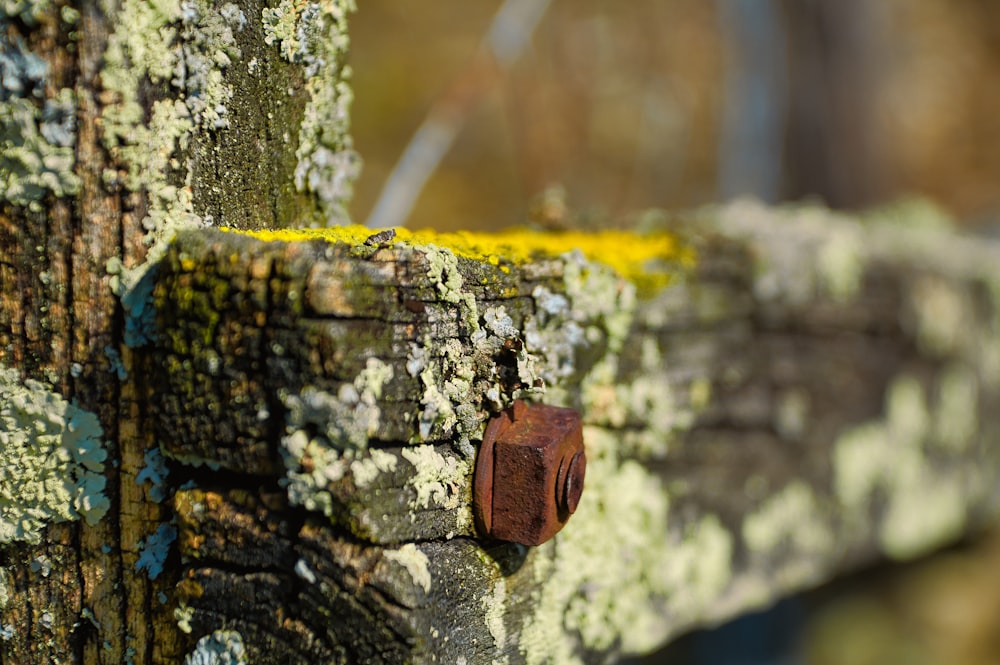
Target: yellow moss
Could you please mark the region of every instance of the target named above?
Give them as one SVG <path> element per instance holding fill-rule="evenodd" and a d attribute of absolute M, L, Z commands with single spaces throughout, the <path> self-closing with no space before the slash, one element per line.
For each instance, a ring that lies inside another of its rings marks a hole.
<path fill-rule="evenodd" d="M 514 228 L 494 233 L 471 232 L 465 231 L 444 233 L 428 230 L 395 229 L 397 236 L 387 244 L 405 243 L 411 246 L 430 245 L 448 249 L 457 256 L 502 267 L 508 264 L 521 265 L 542 257 L 554 257 L 577 249 L 590 260 L 609 266 L 622 276 L 643 288 L 656 289 L 668 285 L 672 274 L 655 265 L 659 261 L 677 262 L 686 267 L 693 266 L 695 259 L 694 250 L 683 244 L 675 235 L 667 233 L 643 234 L 618 230 L 605 230 L 594 232 L 570 231 L 538 231 L 522 228 Z M 337 243 L 361 244 L 374 233 L 371 229 L 358 225 L 312 229 L 281 229 L 257 231 L 239 231 L 264 241 L 298 242 L 319 239 Z"/>

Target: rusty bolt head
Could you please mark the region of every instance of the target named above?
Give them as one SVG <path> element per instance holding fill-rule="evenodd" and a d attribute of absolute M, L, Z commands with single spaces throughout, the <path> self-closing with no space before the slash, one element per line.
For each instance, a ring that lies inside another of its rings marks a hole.
<path fill-rule="evenodd" d="M 530 405 L 519 400 L 488 424 L 476 463 L 474 490 L 474 511 L 479 531 L 494 538 L 529 545 L 540 545 L 557 533 L 576 510 L 583 488 L 586 464 L 580 415 L 572 409 L 540 405 Z"/>

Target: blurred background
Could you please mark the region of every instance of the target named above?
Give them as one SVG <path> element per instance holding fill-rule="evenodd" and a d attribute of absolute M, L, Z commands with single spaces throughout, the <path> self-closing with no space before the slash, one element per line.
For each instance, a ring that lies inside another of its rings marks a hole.
<path fill-rule="evenodd" d="M 749 194 L 768 202 L 814 198 L 836 208 L 854 209 L 913 195 L 926 197 L 956 217 L 974 224 L 991 221 L 1000 211 L 1000 4 L 994 0 L 707 0 L 527 0 L 506 5 L 530 5 L 543 13 L 511 64 L 490 69 L 490 59 L 479 57 L 502 2 L 363 0 L 351 23 L 355 95 L 353 123 L 356 146 L 365 163 L 351 212 L 358 222 L 367 219 L 390 171 L 432 109 L 455 105 L 454 139 L 414 206 L 408 226 L 445 228 L 490 228 L 520 223 L 541 193 L 563 190 L 571 207 L 606 219 L 651 206 L 681 209 Z"/>
<path fill-rule="evenodd" d="M 969 227 L 996 226 L 1000 216 L 1000 2 L 992 0 L 510 0 L 362 1 L 351 25 L 355 99 L 353 110 L 354 141 L 365 163 L 352 208 L 354 220 L 365 222 L 381 200 L 376 226 L 405 223 L 411 227 L 494 229 L 530 221 L 564 224 L 564 204 L 581 213 L 576 223 L 609 222 L 646 207 L 685 209 L 747 195 L 769 202 L 813 200 L 844 210 L 866 208 L 909 197 L 922 197 Z M 771 610 L 686 637 L 640 663 L 857 665 L 902 663 L 918 665 L 983 665 L 1000 663 L 1000 537 L 990 534 L 913 565 L 882 567 L 783 602 Z M 405 153 L 404 167 L 384 196 L 385 183 Z M 515 4 L 521 19 L 499 20 Z"/>

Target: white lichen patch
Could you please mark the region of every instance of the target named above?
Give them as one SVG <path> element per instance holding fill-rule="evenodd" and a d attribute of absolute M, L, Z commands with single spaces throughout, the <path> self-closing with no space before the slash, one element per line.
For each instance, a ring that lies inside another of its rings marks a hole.
<path fill-rule="evenodd" d="M 755 553 L 773 552 L 783 545 L 805 554 L 818 554 L 831 552 L 834 542 L 834 536 L 828 518 L 821 509 L 814 492 L 807 484 L 801 481 L 794 481 L 766 501 L 746 517 L 743 524 L 743 538 L 749 550 Z"/>
<path fill-rule="evenodd" d="M 146 194 L 143 243 L 150 247 L 142 264 L 127 267 L 117 258 L 109 264 L 110 287 L 121 298 L 126 314 L 126 344 L 136 347 L 148 341 L 152 324 L 151 269 L 163 255 L 177 229 L 202 227 L 208 222 L 195 212 L 192 185 L 195 164 L 187 156 L 196 133 L 224 131 L 229 125 L 227 105 L 234 94 L 225 73 L 241 56 L 235 36 L 246 27 L 246 18 L 234 3 L 217 5 L 207 0 L 124 0 L 120 4 L 104 1 L 103 9 L 113 22 L 100 76 L 106 100 L 102 100 L 101 137 L 108 152 L 124 169 L 110 169 L 103 174 L 107 186 Z M 164 95 L 156 100 L 139 99 L 149 81 Z"/>
<path fill-rule="evenodd" d="M 498 574 L 491 586 L 491 592 L 484 595 L 481 602 L 486 625 L 493 639 L 495 648 L 500 651 L 505 648 L 507 641 L 507 631 L 504 619 L 506 610 L 507 594 L 505 579 Z"/>
<path fill-rule="evenodd" d="M 468 488 L 471 469 L 469 462 L 457 456 L 444 456 L 431 445 L 420 445 L 401 449 L 401 455 L 414 467 L 414 474 L 407 482 L 408 486 L 412 487 L 416 495 L 410 506 L 415 509 L 442 508 L 456 511 L 466 517 L 461 520 L 471 525 L 471 515 L 467 493 L 462 488 Z"/>
<path fill-rule="evenodd" d="M 450 249 L 433 245 L 419 245 L 414 248 L 424 254 L 428 264 L 427 276 L 430 281 L 435 284 L 440 296 L 443 301 L 459 307 L 462 319 L 473 333 L 479 329 L 479 319 L 478 308 L 474 294 L 464 288 L 464 280 L 460 270 L 457 257 Z"/>
<path fill-rule="evenodd" d="M 417 416 L 419 440 L 426 440 L 431 436 L 432 428 L 438 425 L 444 434 L 451 434 L 458 423 L 454 399 L 461 400 L 467 404 L 473 402 L 471 395 L 465 394 L 461 389 L 469 372 L 470 357 L 462 352 L 461 344 L 456 340 L 450 340 L 442 346 L 443 355 L 440 359 L 428 357 L 425 349 L 431 345 L 428 339 L 423 348 L 415 343 L 411 344 L 411 359 L 407 362 L 408 372 L 419 366 L 418 376 L 424 388 L 420 401 L 421 409 Z M 441 378 L 447 373 L 452 374 L 453 378 L 449 380 Z"/>
<path fill-rule="evenodd" d="M 217 630 L 208 635 L 201 637 L 196 644 L 194 650 L 185 657 L 184 665 L 248 665 L 246 648 L 242 636 L 239 632 L 231 630 Z"/>
<path fill-rule="evenodd" d="M 429 560 L 426 554 L 413 543 L 408 543 L 395 550 L 384 550 L 383 558 L 396 564 L 406 570 L 415 585 L 423 589 L 425 593 L 429 593 L 432 585 L 432 579 L 429 567 Z"/>
<path fill-rule="evenodd" d="M 181 57 L 170 84 L 184 92 L 184 100 L 191 118 L 196 127 L 212 130 L 228 129 L 229 125 L 227 106 L 233 95 L 233 87 L 225 81 L 225 70 L 242 57 L 235 36 L 246 27 L 247 19 L 241 9 L 233 3 L 226 3 L 218 7 L 213 3 L 202 0 L 183 0 L 181 4 L 181 28 L 179 34 L 181 42 Z"/>
<path fill-rule="evenodd" d="M 394 472 L 399 459 L 394 455 L 385 451 L 377 449 L 371 449 L 366 457 L 352 461 L 350 465 L 351 473 L 356 487 L 363 489 L 371 485 L 381 474 Z"/>
<path fill-rule="evenodd" d="M 580 323 L 573 318 L 569 300 L 565 295 L 552 292 L 540 284 L 531 292 L 536 305 L 536 314 L 525 321 L 523 334 L 526 348 L 532 351 L 536 356 L 535 371 L 545 386 L 559 392 L 559 386 L 575 372 L 575 349 L 585 343 L 584 329 Z"/>
<path fill-rule="evenodd" d="M 765 501 L 744 519 L 742 530 L 743 540 L 752 555 L 768 557 L 781 556 L 786 563 L 776 570 L 776 579 L 780 588 L 795 588 L 812 581 L 823 567 L 824 562 L 837 556 L 836 541 L 829 514 L 824 511 L 813 490 L 804 481 L 794 481 Z"/>
<path fill-rule="evenodd" d="M 13 582 L 10 575 L 4 567 L 0 566 L 0 611 L 4 610 L 8 603 L 11 599 L 14 592 L 13 586 Z"/>
<path fill-rule="evenodd" d="M 261 17 L 267 44 L 277 44 L 286 61 L 304 64 L 308 99 L 299 133 L 295 179 L 297 189 L 314 193 L 322 205 L 325 219 L 347 220 L 346 205 L 351 196 L 354 181 L 360 171 L 360 159 L 355 152 L 349 132 L 349 110 L 353 95 L 347 82 L 350 78 L 350 69 L 344 63 L 349 45 L 346 17 L 356 9 L 354 0 L 319 0 L 307 2 L 281 0 L 277 7 L 264 7 Z"/>
<path fill-rule="evenodd" d="M 927 276 L 917 279 L 910 288 L 909 301 L 914 318 L 916 340 L 922 352 L 932 357 L 941 357 L 960 354 L 964 351 L 974 351 L 975 338 L 980 332 L 975 319 L 975 308 L 969 292 L 939 277 Z"/>
<path fill-rule="evenodd" d="M 76 104 L 74 92 L 71 88 L 55 89 L 48 84 L 48 63 L 28 48 L 21 39 L 12 39 L 4 32 L 0 37 L 0 199 L 36 211 L 43 210 L 43 199 L 50 194 L 59 197 L 75 194 L 80 189 L 80 178 L 75 174 Z"/>
<path fill-rule="evenodd" d="M 483 429 L 483 413 L 503 410 L 513 399 L 540 394 L 544 389 L 544 382 L 537 369 L 542 361 L 522 339 L 521 333 L 503 306 L 488 307 L 483 313 L 483 326 L 477 326 L 470 336 L 471 346 L 453 338 L 436 344 L 430 339 L 425 339 L 423 344 L 411 343 L 406 365 L 408 373 L 419 378 L 423 387 L 419 411 L 415 414 L 418 428 L 414 441 L 454 436 L 459 449 L 472 457 L 471 439 L 480 437 Z M 510 369 L 498 366 L 497 359 L 501 353 L 513 353 L 516 364 L 516 378 L 500 374 Z M 521 386 L 511 390 L 511 383 Z"/>
<path fill-rule="evenodd" d="M 966 520 L 965 507 L 972 497 L 983 491 L 982 478 L 965 462 L 949 470 L 946 460 L 949 455 L 966 455 L 977 427 L 975 390 L 969 370 L 955 365 L 944 372 L 937 387 L 937 404 L 930 400 L 921 384 L 915 377 L 903 375 L 894 380 L 887 391 L 885 418 L 865 423 L 846 432 L 836 441 L 834 452 L 835 491 L 839 500 L 858 529 L 866 521 L 871 501 L 877 491 L 886 500 L 886 509 L 877 532 L 882 548 L 891 557 L 905 559 L 920 555 L 962 534 Z M 958 404 L 954 411 L 944 407 Z"/>
<path fill-rule="evenodd" d="M 584 437 L 588 448 L 587 486 L 574 517 L 554 539 L 537 549 L 531 560 L 537 587 L 533 601 L 535 613 L 526 619 L 519 641 L 527 663 L 581 663 L 577 639 L 588 649 L 607 650 L 617 646 L 624 652 L 642 652 L 657 646 L 669 634 L 672 615 L 696 617 L 725 589 L 731 577 L 732 537 L 715 516 L 706 516 L 693 523 L 672 528 L 668 494 L 659 479 L 634 460 L 620 459 L 616 434 L 600 428 L 585 427 Z"/>
<path fill-rule="evenodd" d="M 846 302 L 855 296 L 862 282 L 871 255 L 864 241 L 864 229 L 853 219 L 815 206 L 800 206 L 788 209 L 786 214 L 776 216 L 773 211 L 756 202 L 742 201 L 721 209 L 718 220 L 721 229 L 729 234 L 746 239 L 754 249 L 755 263 L 754 293 L 762 301 L 799 305 L 813 302 L 819 297 L 826 297 L 838 302 Z"/>
<path fill-rule="evenodd" d="M 299 558 L 294 565 L 294 571 L 299 578 L 310 584 L 315 584 L 317 580 L 316 574 L 315 573 L 304 558 Z"/>
<path fill-rule="evenodd" d="M 96 415 L 74 406 L 39 382 L 31 380 L 20 382 L 17 371 L 0 367 L 0 544 L 13 541 L 39 542 L 42 530 L 47 524 L 83 518 L 90 524 L 96 524 L 111 506 L 104 492 L 106 481 L 102 474 L 107 453 L 101 441 L 103 432 Z"/>
<path fill-rule="evenodd" d="M 857 224 L 846 224 L 835 227 L 819 248 L 816 258 L 816 268 L 820 283 L 824 290 L 834 301 L 842 303 L 852 300 L 859 290 L 868 258 L 864 250 L 862 230 Z"/>
<path fill-rule="evenodd" d="M 280 451 L 286 470 L 285 484 L 291 503 L 331 516 L 333 511 L 333 500 L 327 486 L 342 479 L 358 460 L 362 478 L 369 479 L 371 471 L 388 470 L 388 463 L 380 456 L 376 459 L 369 455 L 368 462 L 363 461 L 369 438 L 378 431 L 381 413 L 378 403 L 384 385 L 393 375 L 392 366 L 371 357 L 352 383 L 342 385 L 336 395 L 310 387 L 305 388 L 300 394 L 286 394 L 281 399 L 288 410 L 285 433 Z M 367 464 L 374 464 L 374 469 L 369 469 Z"/>

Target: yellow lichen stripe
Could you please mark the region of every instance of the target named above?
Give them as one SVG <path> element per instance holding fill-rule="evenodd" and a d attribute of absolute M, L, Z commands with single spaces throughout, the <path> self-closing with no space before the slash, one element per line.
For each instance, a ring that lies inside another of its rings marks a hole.
<path fill-rule="evenodd" d="M 412 246 L 432 245 L 448 249 L 458 256 L 499 266 L 502 262 L 521 265 L 544 256 L 557 256 L 578 249 L 587 259 L 607 265 L 624 277 L 643 286 L 663 286 L 670 280 L 663 266 L 654 266 L 650 262 L 667 261 L 690 267 L 695 260 L 694 251 L 669 233 L 641 234 L 622 230 L 578 231 L 539 231 L 522 228 L 514 228 L 494 233 L 463 231 L 446 233 L 427 230 L 395 229 L 396 236 L 389 244 L 402 242 Z M 372 229 L 358 225 L 314 229 L 284 229 L 243 232 L 261 240 L 291 242 L 319 239 L 350 244 L 361 244 L 374 233 Z"/>

